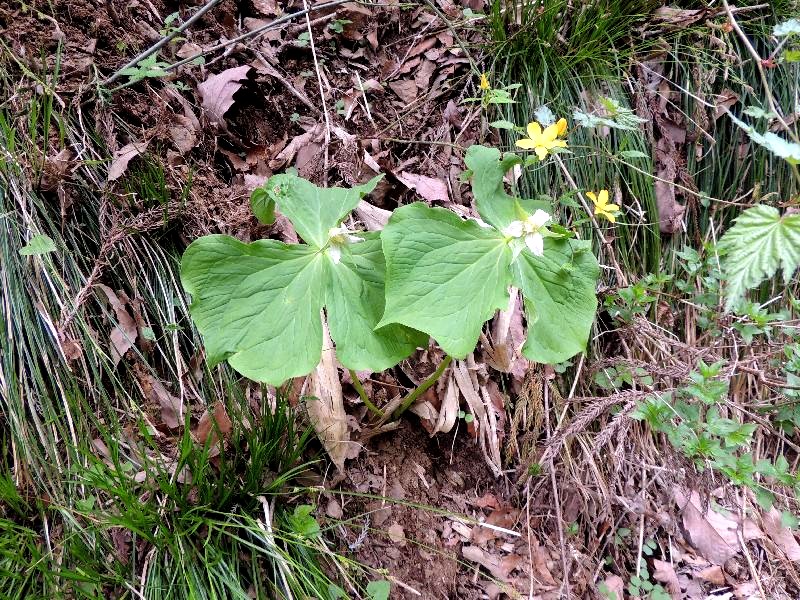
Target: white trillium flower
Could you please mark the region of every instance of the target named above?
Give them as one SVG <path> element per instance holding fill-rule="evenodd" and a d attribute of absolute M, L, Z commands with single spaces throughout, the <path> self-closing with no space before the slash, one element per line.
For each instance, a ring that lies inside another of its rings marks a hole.
<path fill-rule="evenodd" d="M 343 226 L 330 228 L 328 232 L 329 239 L 326 251 L 328 255 L 335 264 L 339 264 L 341 257 L 342 247 L 348 244 L 365 241 L 365 238 L 353 235 Z"/>
<path fill-rule="evenodd" d="M 512 238 L 523 238 L 525 246 L 536 256 L 543 256 L 543 238 L 541 231 L 551 218 L 550 214 L 538 208 L 533 215 L 528 216 L 524 221 L 514 221 L 507 226 L 502 232 L 505 236 Z M 522 250 L 522 244 L 512 244 L 513 258 L 515 260 Z"/>

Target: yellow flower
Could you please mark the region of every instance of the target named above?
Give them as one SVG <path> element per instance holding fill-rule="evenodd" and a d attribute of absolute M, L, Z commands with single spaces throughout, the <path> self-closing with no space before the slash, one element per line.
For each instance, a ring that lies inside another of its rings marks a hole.
<path fill-rule="evenodd" d="M 594 203 L 594 215 L 605 217 L 609 222 L 614 223 L 617 215 L 620 211 L 620 207 L 615 204 L 609 204 L 609 191 L 604 189 L 596 194 L 593 192 L 586 192 L 586 196 Z"/>
<path fill-rule="evenodd" d="M 480 78 L 479 88 L 484 91 L 488 91 L 490 89 L 490 85 L 488 77 L 486 73 L 481 73 Z"/>
<path fill-rule="evenodd" d="M 527 128 L 528 138 L 517 140 L 516 145 L 521 148 L 535 151 L 540 161 L 544 160 L 548 154 L 553 148 L 560 147 L 564 148 L 567 147 L 567 142 L 559 137 L 565 135 L 567 128 L 567 120 L 563 118 L 557 122 L 547 127 L 543 131 L 540 124 L 535 121 L 528 124 Z"/>

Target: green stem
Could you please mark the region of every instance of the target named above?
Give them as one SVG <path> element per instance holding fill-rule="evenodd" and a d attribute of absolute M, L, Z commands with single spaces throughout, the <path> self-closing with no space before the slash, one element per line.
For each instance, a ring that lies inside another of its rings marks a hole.
<path fill-rule="evenodd" d="M 363 386 L 362 385 L 355 372 L 351 369 L 348 370 L 351 377 L 352 382 L 362 401 L 366 405 L 369 410 L 379 417 L 382 418 L 385 414 L 370 401 Z"/>
<path fill-rule="evenodd" d="M 437 368 L 435 372 L 426 379 L 403 400 L 401 405 L 394 413 L 394 418 L 398 418 L 424 393 L 436 382 L 451 362 L 453 358 L 449 355 L 446 356 Z"/>

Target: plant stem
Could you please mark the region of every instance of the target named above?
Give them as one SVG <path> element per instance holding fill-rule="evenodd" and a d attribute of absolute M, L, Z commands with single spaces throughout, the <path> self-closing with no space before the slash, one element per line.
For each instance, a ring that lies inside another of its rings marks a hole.
<path fill-rule="evenodd" d="M 394 413 L 394 418 L 398 418 L 424 393 L 436 382 L 451 362 L 453 357 L 446 355 L 433 374 L 426 379 L 403 400 L 401 405 Z"/>
<path fill-rule="evenodd" d="M 353 369 L 348 369 L 354 387 L 358 393 L 362 401 L 370 411 L 381 418 L 385 415 L 368 397 L 364 388 Z"/>

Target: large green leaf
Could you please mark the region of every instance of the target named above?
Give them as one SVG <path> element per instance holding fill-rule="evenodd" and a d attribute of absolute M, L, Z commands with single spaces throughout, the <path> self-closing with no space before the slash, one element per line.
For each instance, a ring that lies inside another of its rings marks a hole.
<path fill-rule="evenodd" d="M 309 244 L 321 248 L 327 243 L 329 230 L 337 226 L 346 215 L 353 210 L 363 196 L 371 192 L 383 176 L 377 176 L 366 183 L 352 188 L 320 188 L 305 179 L 289 174 L 280 174 L 272 177 L 267 181 L 264 187 L 277 204 L 279 211 L 291 221 L 300 237 Z"/>
<path fill-rule="evenodd" d="M 522 290 L 525 302 L 528 325 L 528 336 L 523 349 L 524 355 L 533 361 L 552 364 L 561 362 L 584 350 L 588 341 L 597 306 L 595 285 L 599 274 L 599 266 L 588 241 L 545 238 L 543 256 L 537 257 L 527 252 L 521 253 L 513 266 L 514 284 Z"/>
<path fill-rule="evenodd" d="M 774 276 L 779 268 L 782 268 L 784 281 L 787 285 L 800 264 L 800 214 L 795 214 L 782 216 L 776 208 L 764 205 L 758 205 L 744 211 L 735 221 L 734 226 L 726 232 L 720 240 L 719 245 L 724 254 L 722 267 L 726 280 L 726 310 L 731 310 L 744 295 L 747 290 L 753 288 L 766 279 Z"/>
<path fill-rule="evenodd" d="M 396 209 L 381 235 L 387 267 L 386 282 L 386 309 L 379 326 L 397 323 L 431 334 L 447 353 L 457 358 L 463 358 L 474 349 L 484 322 L 493 316 L 497 309 L 507 306 L 512 252 L 503 237 L 495 229 L 482 227 L 473 220 L 463 220 L 449 210 L 432 208 L 420 202 Z"/>
<path fill-rule="evenodd" d="M 499 230 L 504 230 L 511 222 L 524 219 L 525 215 L 520 210 L 532 215 L 538 208 L 549 212 L 553 209 L 548 201 L 522 199 L 509 195 L 505 190 L 504 176 L 511 167 L 522 163 L 522 159 L 511 152 L 503 155 L 495 148 L 473 145 L 467 151 L 465 158 L 466 165 L 472 172 L 472 188 L 477 210 L 482 219 Z"/>
<path fill-rule="evenodd" d="M 377 233 L 362 234 L 366 241 L 350 245 L 339 264 L 331 265 L 331 277 L 326 299 L 329 326 L 332 338 L 337 341 L 337 355 L 341 363 L 355 370 L 381 371 L 392 366 L 409 355 L 418 347 L 427 346 L 428 335 L 394 323 L 374 330 L 384 312 L 384 286 L 385 266 L 380 237 Z M 347 340 L 346 344 L 339 344 L 338 340 Z"/>
<path fill-rule="evenodd" d="M 236 370 L 251 379 L 277 385 L 289 378 L 309 373 L 320 360 L 322 337 L 320 311 L 323 305 L 330 261 L 322 252 L 305 245 L 288 245 L 272 240 L 260 240 L 247 245 L 229 236 L 213 235 L 199 238 L 188 247 L 182 259 L 181 277 L 184 288 L 192 295 L 191 314 L 204 338 L 208 362 L 212 366 L 226 358 Z"/>

